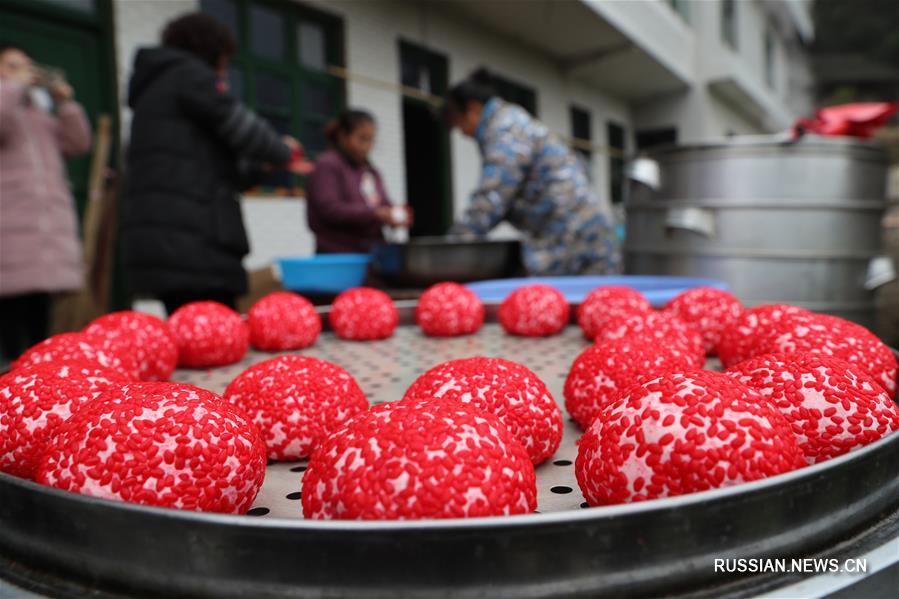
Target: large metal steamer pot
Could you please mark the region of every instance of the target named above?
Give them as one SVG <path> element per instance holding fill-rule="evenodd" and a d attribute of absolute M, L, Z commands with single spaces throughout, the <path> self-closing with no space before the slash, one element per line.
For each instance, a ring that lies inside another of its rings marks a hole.
<path fill-rule="evenodd" d="M 627 204 L 626 270 L 632 274 L 665 274 L 709 277 L 726 281 L 736 295 L 749 305 L 785 301 L 845 317 L 870 326 L 874 310 L 872 287 L 883 282 L 883 268 L 874 279 L 868 276 L 869 263 L 881 252 L 881 219 L 885 211 L 886 155 L 879 146 L 850 138 L 804 137 L 797 141 L 765 136 L 735 139 L 731 141 L 664 148 L 648 155 L 658 166 L 658 188 L 653 194 L 641 186 Z"/>
<path fill-rule="evenodd" d="M 753 596 L 801 579 L 800 574 L 723 574 L 714 572 L 714 559 L 756 557 L 857 557 L 899 534 L 899 433 L 822 464 L 740 486 L 660 500 L 600 508 L 567 508 L 513 517 L 419 521 L 346 522 L 209 514 L 146 507 L 71 494 L 0 474 L 0 577 L 49 596 L 272 597 L 493 597 L 524 598 L 570 596 Z M 430 347 L 435 360 L 449 341 L 426 338 L 414 327 L 414 302 L 399 303 L 401 326 L 391 340 L 369 344 L 341 342 L 326 332 L 315 346 L 318 356 L 340 351 L 362 362 L 416 360 Z M 534 351 L 542 367 L 552 360 L 557 380 L 584 343 L 577 328 L 571 327 Z M 506 336 L 496 324 L 487 324 L 477 336 L 457 339 L 459 347 L 482 343 L 490 350 L 512 354 L 531 345 L 532 340 Z M 538 467 L 539 493 L 553 472 L 570 470 L 574 453 L 575 425 L 566 421 L 566 435 L 555 462 Z M 496 304 L 488 306 L 488 320 L 495 322 Z M 215 377 L 200 370 L 188 376 Z M 576 490 L 555 498 L 576 497 Z"/>

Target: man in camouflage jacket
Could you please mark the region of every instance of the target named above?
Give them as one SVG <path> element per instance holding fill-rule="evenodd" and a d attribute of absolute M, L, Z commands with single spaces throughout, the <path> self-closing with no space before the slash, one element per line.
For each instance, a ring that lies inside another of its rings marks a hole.
<path fill-rule="evenodd" d="M 454 225 L 451 233 L 484 235 L 505 219 L 523 234 L 523 258 L 526 269 L 532 275 L 610 274 L 620 272 L 620 256 L 613 227 L 592 195 L 585 172 L 572 150 L 522 108 L 495 97 L 486 102 L 474 136 L 482 153 L 483 165 L 479 188 L 472 193 L 470 204 L 461 220 Z"/>

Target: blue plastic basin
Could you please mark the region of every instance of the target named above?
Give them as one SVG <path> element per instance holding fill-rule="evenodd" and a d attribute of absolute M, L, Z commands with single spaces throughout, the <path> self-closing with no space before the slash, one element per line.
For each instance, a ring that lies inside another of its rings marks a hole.
<path fill-rule="evenodd" d="M 364 284 L 371 259 L 368 254 L 324 254 L 309 257 L 295 258 L 279 258 L 278 262 L 284 287 L 295 292 L 314 294 L 334 294 Z"/>
<path fill-rule="evenodd" d="M 683 291 L 698 287 L 713 287 L 724 290 L 728 289 L 727 284 L 721 281 L 710 279 L 669 276 L 651 276 L 621 275 L 619 276 L 581 276 L 502 279 L 490 280 L 468 284 L 467 287 L 473 291 L 485 302 L 500 302 L 511 292 L 521 286 L 535 284 L 546 284 L 558 289 L 566 298 L 569 303 L 579 303 L 593 289 L 603 286 L 627 286 L 641 292 L 654 307 L 660 307 Z"/>

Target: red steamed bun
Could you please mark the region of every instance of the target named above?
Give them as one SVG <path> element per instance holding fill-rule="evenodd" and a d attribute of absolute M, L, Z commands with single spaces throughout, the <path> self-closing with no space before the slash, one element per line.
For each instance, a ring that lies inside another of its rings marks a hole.
<path fill-rule="evenodd" d="M 771 354 L 750 359 L 729 369 L 727 374 L 757 391 L 779 409 L 788 421 L 809 464 L 827 460 L 877 440 L 899 428 L 899 409 L 880 386 L 859 368 L 843 360 L 818 354 L 801 353 L 797 354 Z"/>
<path fill-rule="evenodd" d="M 691 326 L 672 314 L 664 312 L 646 312 L 611 318 L 601 330 L 597 331 L 596 342 L 619 339 L 630 336 L 639 336 L 651 338 L 657 343 L 667 345 L 676 345 L 685 349 L 699 360 L 704 360 L 705 352 L 701 335 Z"/>
<path fill-rule="evenodd" d="M 278 351 L 302 349 L 313 345 L 317 339 L 322 327 L 321 319 L 310 301 L 292 292 L 275 292 L 267 295 L 257 301 L 249 310 L 247 322 L 249 328 L 251 345 L 259 351 Z"/>
<path fill-rule="evenodd" d="M 546 460 L 555 453 L 561 441 L 563 424 L 561 411 L 544 384 L 534 372 L 520 364 L 499 358 L 475 357 L 450 361 L 435 366 L 420 376 L 405 393 L 404 400 L 468 403 L 497 417 L 524 446 L 532 462 L 536 465 Z"/>
<path fill-rule="evenodd" d="M 650 337 L 637 335 L 614 340 L 600 342 L 584 350 L 575 360 L 567 376 L 564 387 L 565 407 L 581 428 L 586 430 L 601 410 L 642 379 L 670 372 L 689 370 L 703 367 L 704 359 L 676 344 L 660 343 Z"/>
<path fill-rule="evenodd" d="M 327 435 L 341 426 L 350 418 L 368 408 L 368 401 L 353 377 L 338 365 L 317 358 L 302 356 L 281 356 L 258 363 L 244 371 L 229 384 L 224 394 L 225 399 L 241 408 L 260 429 L 266 444 L 269 458 L 277 460 L 297 460 L 309 456 Z"/>
<path fill-rule="evenodd" d="M 117 390 L 110 390 L 82 408 L 58 428 L 39 464 L 36 480 L 49 486 L 96 497 L 177 509 L 229 513 L 246 513 L 263 483 L 266 468 L 265 447 L 258 430 L 242 412 L 213 393 L 190 385 L 158 383 L 134 383 Z"/>
<path fill-rule="evenodd" d="M 357 416 L 328 438 L 313 455 L 303 479 L 302 500 L 304 517 L 318 519 L 415 519 L 490 516 L 530 513 L 536 508 L 536 482 L 534 468 L 524 448 L 497 418 L 468 404 L 436 402 L 396 402 L 378 406 Z"/>
<path fill-rule="evenodd" d="M 622 286 L 607 286 L 592 290 L 578 307 L 577 312 L 577 321 L 587 339 L 594 339 L 599 331 L 606 325 L 609 319 L 628 316 L 637 313 L 646 313 L 652 310 L 650 302 L 639 292 L 631 288 Z"/>
<path fill-rule="evenodd" d="M 96 362 L 83 361 L 64 361 L 29 365 L 14 370 L 0 377 L 0 471 L 24 478 L 33 478 L 39 457 L 43 454 L 47 439 L 52 437 L 56 430 L 72 413 L 108 389 L 122 386 L 132 380 L 117 371 L 103 367 Z"/>
<path fill-rule="evenodd" d="M 120 311 L 101 316 L 90 323 L 83 331 L 90 341 L 102 349 L 114 352 L 127 352 L 133 356 L 137 365 L 136 378 L 149 381 L 167 381 L 178 364 L 178 348 L 168 323 L 152 315 L 133 311 Z"/>
<path fill-rule="evenodd" d="M 363 341 L 385 339 L 391 336 L 398 325 L 399 319 L 395 305 L 388 295 L 380 290 L 364 287 L 359 287 L 343 291 L 333 302 L 329 315 L 330 324 L 336 335 L 342 339 Z"/>
<path fill-rule="evenodd" d="M 716 355 L 723 330 L 733 325 L 744 310 L 743 306 L 739 300 L 729 292 L 710 287 L 701 287 L 682 292 L 666 304 L 665 311 L 669 311 L 694 328 L 702 335 L 706 355 Z"/>
<path fill-rule="evenodd" d="M 478 296 L 472 291 L 457 283 L 448 282 L 437 284 L 426 290 L 418 301 L 416 312 L 416 321 L 426 335 L 440 337 L 450 337 L 471 334 L 477 332 L 484 322 L 485 308 Z"/>
<path fill-rule="evenodd" d="M 801 313 L 787 316 L 773 326 L 770 332 L 756 341 L 753 348 L 753 356 L 772 353 L 806 352 L 822 354 L 842 359 L 855 365 L 868 374 L 883 387 L 891 398 L 896 395 L 897 359 L 888 346 L 867 329 L 857 324 L 837 317 L 814 313 Z"/>
<path fill-rule="evenodd" d="M 241 316 L 235 311 L 222 304 L 211 301 L 200 301 L 187 304 L 177 309 L 168 320 L 178 345 L 179 355 L 179 365 L 190 368 L 203 368 L 227 365 L 242 360 L 248 349 L 249 331 Z"/>
<path fill-rule="evenodd" d="M 786 317 L 793 314 L 808 313 L 806 309 L 786 304 L 769 304 L 746 309 L 741 314 L 731 325 L 722 330 L 718 348 L 718 356 L 725 367 L 739 363 L 758 353 L 753 348 L 762 333 L 769 330 Z"/>
<path fill-rule="evenodd" d="M 723 374 L 709 371 L 693 371 L 684 373 L 670 373 L 642 383 L 602 410 L 580 441 L 575 475 L 589 505 L 607 505 L 673 496 L 734 485 L 790 471 L 805 465 L 805 459 L 787 423 L 778 410 L 755 391 Z"/>
<path fill-rule="evenodd" d="M 120 347 L 99 348 L 97 342 L 82 333 L 63 333 L 52 336 L 33 346 L 20 356 L 12 366 L 13 369 L 28 365 L 74 360 L 79 361 L 89 361 L 117 371 L 135 380 L 139 371 L 135 357 L 129 352 Z"/>
<path fill-rule="evenodd" d="M 499 308 L 498 315 L 499 322 L 505 331 L 514 335 L 539 337 L 557 334 L 568 324 L 570 308 L 564 296 L 556 289 L 547 285 L 535 284 L 521 287 L 517 289 L 504 299 Z"/>

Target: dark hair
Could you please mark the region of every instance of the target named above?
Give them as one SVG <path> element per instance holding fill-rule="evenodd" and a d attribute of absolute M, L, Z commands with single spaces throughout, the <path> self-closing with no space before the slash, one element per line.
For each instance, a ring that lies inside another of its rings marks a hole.
<path fill-rule="evenodd" d="M 362 125 L 368 123 L 376 123 L 373 115 L 366 111 L 357 109 L 345 109 L 327 123 L 324 128 L 324 133 L 329 142 L 333 145 L 337 145 L 337 138 L 340 133 L 349 134 Z"/>
<path fill-rule="evenodd" d="M 467 104 L 471 101 L 485 103 L 496 95 L 494 77 L 486 68 L 480 67 L 471 73 L 467 78 L 450 88 L 444 97 L 443 117 L 446 122 L 450 122 L 453 118 L 464 114 L 467 110 Z"/>
<path fill-rule="evenodd" d="M 4 41 L 0 41 L 0 55 L 10 50 L 16 50 L 28 55 L 28 52 L 21 46 L 17 44 Z"/>
<path fill-rule="evenodd" d="M 210 15 L 199 12 L 184 15 L 169 22 L 165 27 L 162 33 L 162 46 L 179 49 L 191 53 L 213 68 L 217 68 L 222 58 L 228 58 L 234 54 L 236 49 L 236 39 L 228 27 Z"/>

